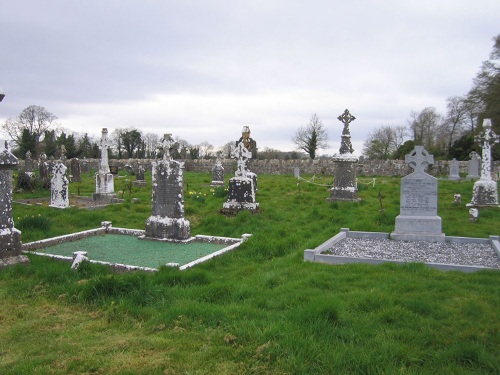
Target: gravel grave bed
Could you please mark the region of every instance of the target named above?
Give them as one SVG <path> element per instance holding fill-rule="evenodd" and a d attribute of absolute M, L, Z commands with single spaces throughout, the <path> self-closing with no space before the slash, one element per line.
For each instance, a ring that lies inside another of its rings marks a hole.
<path fill-rule="evenodd" d="M 500 259 L 497 255 L 492 247 L 488 244 L 443 242 L 445 243 L 418 241 L 399 241 L 384 239 L 358 239 L 346 238 L 324 252 L 323 254 L 352 257 L 355 258 L 370 258 L 403 261 L 410 261 L 456 265 L 477 266 L 493 268 L 500 268 Z"/>

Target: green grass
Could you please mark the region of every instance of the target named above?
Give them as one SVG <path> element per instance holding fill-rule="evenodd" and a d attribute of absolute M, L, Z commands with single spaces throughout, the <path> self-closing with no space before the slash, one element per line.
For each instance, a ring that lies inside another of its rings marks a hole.
<path fill-rule="evenodd" d="M 103 266 L 83 263 L 76 272 L 69 269 L 69 264 L 33 256 L 29 267 L 16 266 L 0 272 L 0 374 L 66 374 L 71 373 L 160 374 L 495 374 L 500 372 L 499 271 L 483 271 L 471 274 L 438 271 L 417 263 L 373 266 L 360 264 L 335 266 L 303 262 L 303 249 L 316 247 L 344 227 L 356 230 L 391 232 L 399 211 L 399 178 L 378 178 L 375 187 L 365 186 L 360 191 L 361 203 L 339 202 L 327 203 L 328 189 L 302 182 L 299 193 L 296 179 L 291 176 L 259 176 L 257 199 L 261 206 L 261 213 L 242 212 L 231 218 L 218 213 L 225 199 L 210 193 L 210 174 L 186 173 L 186 216 L 191 222 L 191 233 L 238 237 L 243 233 L 253 233 L 252 237 L 237 250 L 186 271 L 164 268 L 152 275 L 140 272 L 115 274 Z M 151 185 L 144 189 L 133 187 L 131 194 L 125 190 L 125 203 L 94 211 L 72 209 L 64 210 L 14 204 L 14 218 L 41 214 L 53 223 L 47 231 L 29 227 L 23 230 L 23 242 L 96 227 L 104 220 L 111 220 L 114 226 L 143 229 L 150 213 Z M 453 205 L 453 193 L 461 193 L 464 204 L 471 199 L 472 182 L 439 181 L 439 212 L 446 235 L 482 237 L 499 233 L 500 209 L 481 210 L 478 223 L 468 223 L 468 208 Z M 89 177 L 80 184 L 80 192 L 93 193 L 93 179 Z M 204 200 L 188 199 L 188 191 L 207 194 Z M 384 214 L 379 212 L 378 191 L 383 195 Z M 115 190 L 121 189 L 125 179 L 116 179 Z M 70 186 L 71 192 L 76 192 L 77 184 Z M 139 198 L 139 203 L 131 203 L 131 198 Z"/>

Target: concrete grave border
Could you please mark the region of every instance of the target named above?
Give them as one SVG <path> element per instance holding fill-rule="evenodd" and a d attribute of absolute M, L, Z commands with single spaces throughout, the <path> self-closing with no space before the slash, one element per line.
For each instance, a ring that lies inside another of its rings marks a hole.
<path fill-rule="evenodd" d="M 347 228 L 341 228 L 339 233 L 314 249 L 306 249 L 304 252 L 304 260 L 306 261 L 330 264 L 338 264 L 361 263 L 373 264 L 394 263 L 398 264 L 413 263 L 423 263 L 418 261 L 402 261 L 385 259 L 363 258 L 323 254 L 322 253 L 341 241 L 347 238 L 360 239 L 390 239 L 390 234 L 382 232 L 373 232 L 351 231 Z M 488 239 L 484 238 L 458 237 L 452 236 L 445 236 L 445 242 L 467 243 L 490 244 L 499 258 L 500 256 L 500 236 L 490 236 Z M 476 266 L 458 265 L 435 263 L 425 263 L 427 266 L 445 271 L 452 271 L 473 272 L 486 269 L 489 270 L 499 270 L 495 268 Z"/>
<path fill-rule="evenodd" d="M 69 262 L 73 262 L 73 257 L 37 252 L 36 250 L 67 242 L 75 241 L 97 235 L 114 234 L 139 237 L 145 234 L 144 230 L 121 228 L 112 227 L 111 222 L 106 221 L 101 223 L 101 227 L 89 230 L 27 243 L 22 245 L 22 253 L 48 257 Z M 222 249 L 195 260 L 180 267 L 177 263 L 167 263 L 166 266 L 177 267 L 181 270 L 187 269 L 221 255 L 235 249 L 253 235 L 249 234 L 244 234 L 239 238 L 222 237 L 216 236 L 198 235 L 191 237 L 190 241 L 223 243 L 229 245 Z M 158 272 L 156 268 L 145 267 L 94 260 L 90 259 L 89 262 L 110 266 L 115 269 L 128 271 L 141 270 L 151 272 Z M 177 241 L 169 241 L 167 242 L 180 243 Z"/>

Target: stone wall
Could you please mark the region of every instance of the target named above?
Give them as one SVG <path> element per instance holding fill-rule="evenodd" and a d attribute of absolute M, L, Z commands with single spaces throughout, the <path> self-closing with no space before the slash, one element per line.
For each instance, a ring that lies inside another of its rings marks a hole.
<path fill-rule="evenodd" d="M 295 167 L 299 168 L 301 174 L 333 175 L 334 163 L 331 159 L 322 159 L 312 160 L 306 159 L 304 160 L 250 160 L 248 164 L 250 170 L 255 173 L 260 174 L 292 174 Z M 357 176 L 404 176 L 410 173 L 411 169 L 401 160 L 361 160 L 357 166 Z M 185 171 L 192 172 L 201 172 L 210 173 L 215 164 L 215 160 L 196 159 L 196 160 L 185 160 Z M 138 165 L 143 165 L 146 170 L 151 170 L 151 159 L 110 159 L 109 164 L 113 166 L 117 166 L 121 169 L 128 165 L 137 170 Z M 448 176 L 449 172 L 449 165 L 450 161 L 439 160 L 427 168 L 426 172 L 435 176 Z M 223 159 L 222 163 L 225 175 L 233 175 L 236 168 L 236 161 L 233 159 Z M 82 167 L 82 174 L 86 170 L 97 170 L 99 166 L 99 159 L 86 159 L 87 168 Z M 496 180 L 500 170 L 500 161 L 493 161 L 493 175 Z M 466 175 L 467 171 L 468 161 L 460 161 L 460 173 Z M 20 161 L 19 169 L 24 169 L 24 161 Z M 36 161 L 34 168 L 38 168 Z M 80 163 L 84 162 L 80 158 Z"/>

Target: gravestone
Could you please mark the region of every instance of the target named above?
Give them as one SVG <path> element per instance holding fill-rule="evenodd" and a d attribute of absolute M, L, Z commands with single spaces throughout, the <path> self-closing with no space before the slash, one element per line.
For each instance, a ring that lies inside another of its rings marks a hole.
<path fill-rule="evenodd" d="M 48 166 L 48 170 L 49 176 L 47 177 L 51 178 L 51 174 L 54 166 L 55 164 L 55 159 L 53 155 L 52 154 L 49 158 Z"/>
<path fill-rule="evenodd" d="M 356 169 L 358 158 L 353 154 L 353 150 L 351 142 L 351 137 L 349 129 L 349 124 L 357 118 L 351 115 L 348 109 L 346 109 L 343 114 L 338 117 L 338 120 L 342 122 L 344 127 L 343 128 L 341 139 L 340 155 L 333 157 L 334 165 L 334 184 L 330 192 L 330 196 L 326 201 L 359 201 L 358 194 L 356 173 Z"/>
<path fill-rule="evenodd" d="M 0 269 L 18 263 L 29 264 L 29 259 L 22 254 L 21 232 L 14 227 L 14 223 L 12 215 L 12 189 L 13 169 L 19 165 L 18 159 L 9 151 L 7 142 L 4 140 L 0 140 L 0 231 Z"/>
<path fill-rule="evenodd" d="M 40 155 L 39 162 L 39 176 L 40 180 L 48 180 L 49 178 L 49 172 L 48 165 L 46 161 L 47 157 L 45 153 L 43 153 Z"/>
<path fill-rule="evenodd" d="M 481 159 L 479 155 L 474 151 L 472 151 L 469 155 L 470 159 L 468 162 L 468 171 L 467 178 L 470 179 L 476 179 L 480 177 L 479 174 Z"/>
<path fill-rule="evenodd" d="M 60 158 L 61 162 L 66 163 L 67 158 L 66 153 L 67 155 L 67 151 L 64 144 L 60 146 Z"/>
<path fill-rule="evenodd" d="M 449 166 L 449 174 L 448 179 L 453 180 L 459 180 L 460 178 L 459 171 L 460 173 L 460 161 L 457 161 L 454 157 L 454 159 L 450 161 Z"/>
<path fill-rule="evenodd" d="M 400 215 L 396 217 L 395 230 L 391 234 L 391 238 L 397 240 L 408 240 L 413 241 L 420 240 L 434 242 L 445 242 L 445 236 L 442 232 L 442 226 L 441 217 L 437 216 L 438 179 L 424 172 L 426 166 L 434 163 L 433 156 L 426 151 L 423 146 L 415 146 L 414 150 L 409 154 L 405 156 L 405 161 L 414 171 L 401 179 L 400 206 Z"/>
<path fill-rule="evenodd" d="M 71 171 L 72 179 L 73 182 L 81 182 L 81 166 L 78 158 L 72 158 L 70 162 Z"/>
<path fill-rule="evenodd" d="M 111 142 L 108 137 L 108 132 L 106 128 L 103 128 L 100 143 L 99 143 L 101 155 L 99 167 L 99 171 L 95 173 L 96 185 L 96 191 L 93 195 L 93 200 L 96 201 L 111 202 L 117 196 L 114 192 L 114 177 L 110 170 L 108 159 L 108 149 L 111 145 Z"/>
<path fill-rule="evenodd" d="M 50 207 L 61 208 L 65 208 L 69 207 L 68 182 L 66 175 L 67 167 L 61 160 L 55 163 L 52 171 L 51 186 L 51 200 Z"/>
<path fill-rule="evenodd" d="M 232 153 L 232 157 L 236 159 L 237 163 L 237 168 L 235 172 L 235 177 L 229 178 L 228 200 L 223 203 L 223 208 L 222 212 L 227 213 L 235 212 L 242 210 L 257 211 L 260 204 L 256 202 L 257 180 L 257 175 L 249 170 L 247 165 L 248 160 L 252 158 L 252 150 L 256 148 L 256 142 L 250 136 L 250 130 L 248 126 L 243 126 L 242 137 L 236 143 L 236 147 Z"/>
<path fill-rule="evenodd" d="M 29 174 L 33 172 L 33 164 L 32 155 L 30 151 L 28 150 L 25 155 L 25 172 Z"/>
<path fill-rule="evenodd" d="M 89 165 L 86 157 L 84 157 L 82 161 L 82 172 L 87 173 L 89 172 Z"/>
<path fill-rule="evenodd" d="M 491 149 L 494 144 L 499 142 L 498 135 L 491 129 L 491 119 L 483 119 L 483 129 L 476 137 L 476 141 L 482 143 L 482 155 L 481 174 L 480 179 L 474 183 L 472 201 L 466 206 L 475 207 L 494 207 L 498 206 L 498 193 L 497 182 L 492 179 L 491 170 Z"/>
<path fill-rule="evenodd" d="M 294 167 L 294 177 L 299 178 L 300 176 L 300 171 L 299 167 Z"/>
<path fill-rule="evenodd" d="M 147 182 L 145 180 L 145 170 L 143 166 L 141 165 L 140 164 L 136 173 L 136 181 L 134 181 L 134 185 L 136 186 L 143 187 L 147 186 Z"/>
<path fill-rule="evenodd" d="M 218 151 L 214 167 L 212 169 L 212 180 L 210 186 L 215 187 L 223 186 L 224 184 L 224 167 L 222 166 L 221 155 L 222 157 L 222 152 Z"/>
<path fill-rule="evenodd" d="M 170 134 L 165 134 L 160 145 L 157 154 L 157 159 L 152 164 L 152 213 L 146 222 L 145 236 L 143 238 L 149 239 L 181 241 L 190 239 L 190 222 L 184 218 L 184 196 L 183 175 L 184 163 L 173 160 L 170 156 L 172 149 L 177 146 Z"/>

